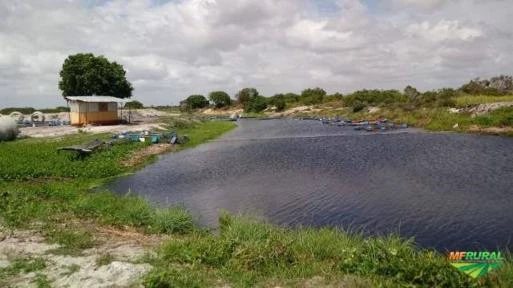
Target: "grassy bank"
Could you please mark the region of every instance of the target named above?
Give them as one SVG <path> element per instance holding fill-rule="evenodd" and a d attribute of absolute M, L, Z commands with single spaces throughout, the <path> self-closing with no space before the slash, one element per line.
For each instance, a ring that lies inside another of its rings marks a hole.
<path fill-rule="evenodd" d="M 458 272 L 437 252 L 417 249 L 413 242 L 395 236 L 383 237 L 368 237 L 333 229 L 286 229 L 245 218 L 223 215 L 220 219 L 220 232 L 216 233 L 199 228 L 189 213 L 182 206 L 164 209 L 154 207 L 144 200 L 133 195 L 117 196 L 108 191 L 90 188 L 96 187 L 106 179 L 131 172 L 138 167 L 122 165 L 123 161 L 133 153 L 146 148 L 144 143 L 123 144 L 99 151 L 90 157 L 80 160 L 55 151 L 57 147 L 76 144 L 98 138 L 105 138 L 109 135 L 89 135 L 85 134 L 51 139 L 25 139 L 8 143 L 0 143 L 0 224 L 15 229 L 27 228 L 38 232 L 50 243 L 56 243 L 61 246 L 50 253 L 76 255 L 97 244 L 94 227 L 107 226 L 122 230 L 129 229 L 144 234 L 160 234 L 171 235 L 154 254 L 146 259 L 154 268 L 143 280 L 146 287 L 248 287 L 259 286 L 264 287 L 287 286 L 317 287 L 326 285 L 350 287 L 477 287 L 510 286 L 513 282 L 513 268 L 509 259 L 502 268 L 477 281 Z M 190 148 L 231 130 L 235 124 L 228 122 L 171 121 L 167 126 L 182 135 L 187 135 L 192 140 L 178 149 Z M 20 260 L 5 268 L 0 268 L 0 275 L 7 277 L 26 271 L 40 271 L 44 264 L 32 269 L 33 262 Z M 39 274 L 42 283 L 48 284 L 44 274 Z M 106 255 L 99 263 L 112 261 Z M 154 155 L 145 160 L 150 161 Z"/>
<path fill-rule="evenodd" d="M 71 217 L 96 221 L 102 224 L 139 227 L 145 231 L 157 233 L 180 232 L 189 232 L 192 228 L 192 221 L 183 208 L 155 209 L 145 201 L 132 195 L 118 197 L 107 191 L 91 192 L 91 188 L 99 185 L 107 179 L 134 171 L 138 166 L 128 166 L 123 164 L 127 158 L 132 157 L 134 153 L 148 146 L 144 143 L 125 143 L 101 150 L 84 159 L 75 159 L 72 154 L 64 152 L 58 153 L 56 149 L 63 146 L 80 144 L 94 139 L 107 139 L 110 135 L 89 135 L 88 134 L 45 139 L 24 139 L 13 142 L 0 143 L 0 215 L 5 225 L 13 227 L 25 226 L 36 221 L 41 222 L 56 223 L 65 222 Z M 234 128 L 235 124 L 227 122 L 176 122 L 170 121 L 168 125 L 180 135 L 187 135 L 191 140 L 182 146 L 174 148 L 182 149 L 195 146 L 218 136 Z M 149 155 L 145 161 L 153 160 L 156 155 Z"/>
<path fill-rule="evenodd" d="M 477 281 L 457 271 L 437 252 L 417 249 L 413 242 L 395 236 L 381 237 L 366 237 L 356 234 L 328 228 L 319 229 L 305 228 L 290 230 L 245 218 L 223 215 L 220 219 L 220 232 L 218 236 L 208 233 L 193 233 L 178 240 L 169 240 L 163 245 L 154 261 L 156 268 L 145 278 L 145 284 L 149 287 L 219 287 L 225 285 L 239 287 L 326 287 L 505 287 L 510 287 L 513 282 L 513 268 L 509 262 L 502 268 Z"/>

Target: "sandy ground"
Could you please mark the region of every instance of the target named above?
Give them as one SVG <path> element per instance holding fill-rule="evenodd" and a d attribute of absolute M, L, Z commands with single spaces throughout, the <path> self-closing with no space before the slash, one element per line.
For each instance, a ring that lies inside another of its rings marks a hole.
<path fill-rule="evenodd" d="M 235 108 L 223 110 L 219 109 L 218 109 L 209 108 L 202 111 L 201 110 L 201 114 L 207 115 L 220 116 L 222 115 L 243 114 L 243 109 L 239 108 Z"/>
<path fill-rule="evenodd" d="M 179 114 L 169 113 L 150 108 L 132 110 L 130 119 L 132 123 L 137 123 L 139 124 L 125 125 L 88 126 L 86 127 L 80 128 L 69 126 L 51 126 L 29 127 L 20 127 L 21 136 L 38 137 L 49 137 L 60 136 L 79 133 L 79 131 L 93 133 L 117 133 L 127 131 L 142 131 L 156 129 L 161 129 L 163 124 L 158 122 L 158 119 L 162 117 L 176 117 L 181 115 Z M 44 114 L 46 121 L 54 120 L 69 121 L 69 113 L 65 112 L 60 113 Z M 123 119 L 127 118 L 128 111 L 124 110 L 123 113 Z M 23 115 L 24 119 L 30 119 L 30 115 Z"/>
<path fill-rule="evenodd" d="M 9 267 L 15 259 L 40 258 L 44 259 L 46 267 L 39 271 L 27 273 L 22 272 L 7 279 L 0 279 L 0 287 L 37 287 L 36 278 L 40 275 L 44 275 L 52 288 L 53 287 L 141 287 L 141 277 L 153 267 L 143 261 L 145 255 L 151 251 L 151 245 L 161 240 L 155 239 L 144 239 L 149 237 L 134 233 L 129 233 L 110 231 L 103 231 L 103 233 L 110 235 L 108 241 L 93 248 L 84 250 L 81 256 L 76 256 L 52 254 L 52 250 L 58 248 L 58 244 L 47 244 L 35 231 L 10 231 L 0 226 L 0 269 Z M 113 259 L 104 265 L 98 264 L 98 258 L 109 254 Z M 118 235 L 122 233 L 128 235 Z"/>
<path fill-rule="evenodd" d="M 145 124 L 127 125 L 118 125 L 96 126 L 88 126 L 83 128 L 79 128 L 71 126 L 57 126 L 49 127 L 51 126 L 35 127 L 24 127 L 20 128 L 20 137 L 26 136 L 39 138 L 42 137 L 50 137 L 67 135 L 74 134 L 81 132 L 96 133 L 116 133 L 128 131 L 141 131 L 157 129 L 163 129 L 162 123 L 143 123 Z"/>

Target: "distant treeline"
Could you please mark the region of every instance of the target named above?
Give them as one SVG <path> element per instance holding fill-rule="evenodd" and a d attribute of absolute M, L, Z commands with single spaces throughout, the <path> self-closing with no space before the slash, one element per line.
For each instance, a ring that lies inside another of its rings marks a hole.
<path fill-rule="evenodd" d="M 32 107 L 12 107 L 4 108 L 0 110 L 0 114 L 7 115 L 11 114 L 13 112 L 19 112 L 23 114 L 31 114 L 37 111 L 39 111 L 45 113 L 53 113 L 68 112 L 70 111 L 69 107 L 63 106 L 59 106 L 54 108 L 36 109 Z M 134 100 L 126 103 L 125 108 L 137 109 L 141 109 L 145 107 L 144 106 L 143 103 Z"/>
<path fill-rule="evenodd" d="M 513 94 L 513 77 L 501 75 L 490 79 L 475 79 L 457 89 L 450 88 L 421 92 L 411 86 L 407 86 L 403 91 L 395 90 L 361 90 L 345 95 L 338 93 L 329 95 L 321 87 L 307 89 L 298 94 L 293 93 L 279 94 L 269 97 L 261 96 L 256 88 L 245 88 L 238 92 L 233 100 L 225 91 L 213 91 L 206 97 L 202 95 L 191 95 L 180 103 L 181 111 L 189 111 L 208 107 L 212 105 L 217 108 L 229 107 L 235 105 L 242 106 L 245 112 L 260 112 L 272 105 L 276 111 L 283 111 L 287 106 L 308 105 L 315 105 L 330 102 L 341 101 L 347 107 L 352 107 L 354 112 L 358 112 L 367 106 L 400 105 L 411 108 L 419 106 L 431 106 L 448 107 L 456 105 L 453 97 L 464 94 L 497 96 Z"/>
<path fill-rule="evenodd" d="M 0 114 L 7 115 L 11 114 L 13 112 L 19 112 L 23 114 L 31 114 L 37 111 L 39 111 L 45 113 L 52 113 L 69 112 L 69 108 L 64 106 L 60 106 L 53 108 L 37 109 L 30 107 L 11 107 L 5 108 L 0 110 Z"/>

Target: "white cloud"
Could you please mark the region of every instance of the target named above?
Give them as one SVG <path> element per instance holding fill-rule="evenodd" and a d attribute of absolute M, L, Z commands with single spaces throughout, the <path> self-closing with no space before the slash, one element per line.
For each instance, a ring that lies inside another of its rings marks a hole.
<path fill-rule="evenodd" d="M 421 23 L 414 23 L 408 26 L 406 30 L 408 35 L 415 37 L 416 36 L 422 37 L 429 41 L 433 41 L 438 42 L 446 40 L 459 40 L 470 41 L 482 35 L 481 30 L 475 28 L 467 27 L 462 26 L 458 21 L 450 21 L 442 20 L 432 26 L 427 20 Z"/>
<path fill-rule="evenodd" d="M 497 0 L 485 1 L 478 0 L 432 1 L 397 0 L 368 7 L 363 0 L 332 0 L 331 5 L 326 1 L 306 0 L 192 0 L 170 1 L 157 5 L 147 0 L 91 1 L 102 5 L 86 5 L 84 1 L 33 0 L 19 1 L 0 0 L 0 106 L 30 106 L 44 107 L 64 104 L 57 86 L 59 69 L 67 55 L 80 52 L 101 54 L 123 65 L 128 71 L 127 76 L 135 86 L 134 96 L 148 104 L 175 104 L 186 96 L 221 89 L 233 94 L 245 86 L 257 87 L 264 95 L 291 91 L 298 92 L 307 87 L 322 86 L 330 92 L 347 92 L 362 88 L 401 88 L 410 84 L 426 89 L 458 85 L 470 78 L 510 72 L 513 62 L 508 56 L 513 46 L 513 28 L 508 24 L 513 15 L 513 2 Z"/>

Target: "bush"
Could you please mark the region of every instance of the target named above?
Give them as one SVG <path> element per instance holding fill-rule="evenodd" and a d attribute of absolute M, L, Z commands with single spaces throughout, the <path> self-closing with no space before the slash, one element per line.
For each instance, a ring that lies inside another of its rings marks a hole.
<path fill-rule="evenodd" d="M 8 107 L 10 108 L 5 108 L 1 110 L 0 109 L 0 114 L 8 115 L 12 113 L 13 112 L 19 112 L 23 114 L 31 114 L 37 111 L 34 108 L 30 107 Z"/>
<path fill-rule="evenodd" d="M 272 105 L 276 107 L 276 111 L 281 111 L 285 110 L 286 106 L 285 96 L 282 94 L 277 94 L 271 97 L 270 97 L 268 101 L 270 105 Z"/>
<path fill-rule="evenodd" d="M 408 102 L 408 97 L 396 90 L 361 90 L 353 93 L 348 96 L 344 97 L 344 103 L 348 106 L 352 106 L 358 102 L 364 103 L 370 105 L 387 105 L 395 103 L 404 103 Z"/>
<path fill-rule="evenodd" d="M 353 110 L 353 113 L 356 113 L 362 111 L 366 106 L 365 104 L 359 101 L 355 102 L 352 106 Z"/>
<path fill-rule="evenodd" d="M 258 96 L 259 96 L 259 92 L 254 88 L 245 88 L 240 91 L 236 94 L 237 101 L 245 107 L 252 99 Z"/>
<path fill-rule="evenodd" d="M 303 104 L 308 105 L 313 105 L 322 103 L 325 96 L 326 96 L 326 92 L 322 89 L 317 87 L 317 88 L 303 90 L 300 97 L 300 100 Z"/>
<path fill-rule="evenodd" d="M 187 99 L 186 98 L 182 104 L 185 105 L 186 110 L 193 109 L 199 109 L 204 108 L 209 106 L 209 101 L 202 95 L 191 95 Z"/>
<path fill-rule="evenodd" d="M 231 105 L 231 101 L 230 97 L 226 92 L 222 91 L 214 91 L 209 94 L 209 98 L 214 104 L 216 108 L 220 108 L 225 107 Z"/>
<path fill-rule="evenodd" d="M 325 97 L 324 101 L 327 102 L 339 101 L 343 100 L 343 94 L 337 92 L 337 93 L 330 95 L 329 95 L 326 97 Z"/>
<path fill-rule="evenodd" d="M 124 107 L 126 108 L 135 109 L 140 109 L 144 108 L 144 107 L 143 103 L 142 103 L 138 101 L 134 100 L 134 101 L 127 102 Z"/>
<path fill-rule="evenodd" d="M 255 96 L 257 97 L 253 97 L 245 106 L 244 111 L 247 112 L 253 112 L 257 113 L 261 112 L 267 108 L 267 98 L 262 96 Z"/>
<path fill-rule="evenodd" d="M 10 141 L 15 140 L 18 134 L 19 134 L 19 130 L 15 121 L 9 117 L 4 117 L 0 116 L 0 142 L 3 141 Z"/>
<path fill-rule="evenodd" d="M 176 207 L 172 208 L 162 209 L 157 209 L 153 216 L 152 226 L 148 229 L 154 233 L 161 233 L 168 234 L 172 233 L 185 234 L 192 232 L 194 229 L 194 224 L 193 220 L 191 216 L 185 208 L 181 207 Z"/>

